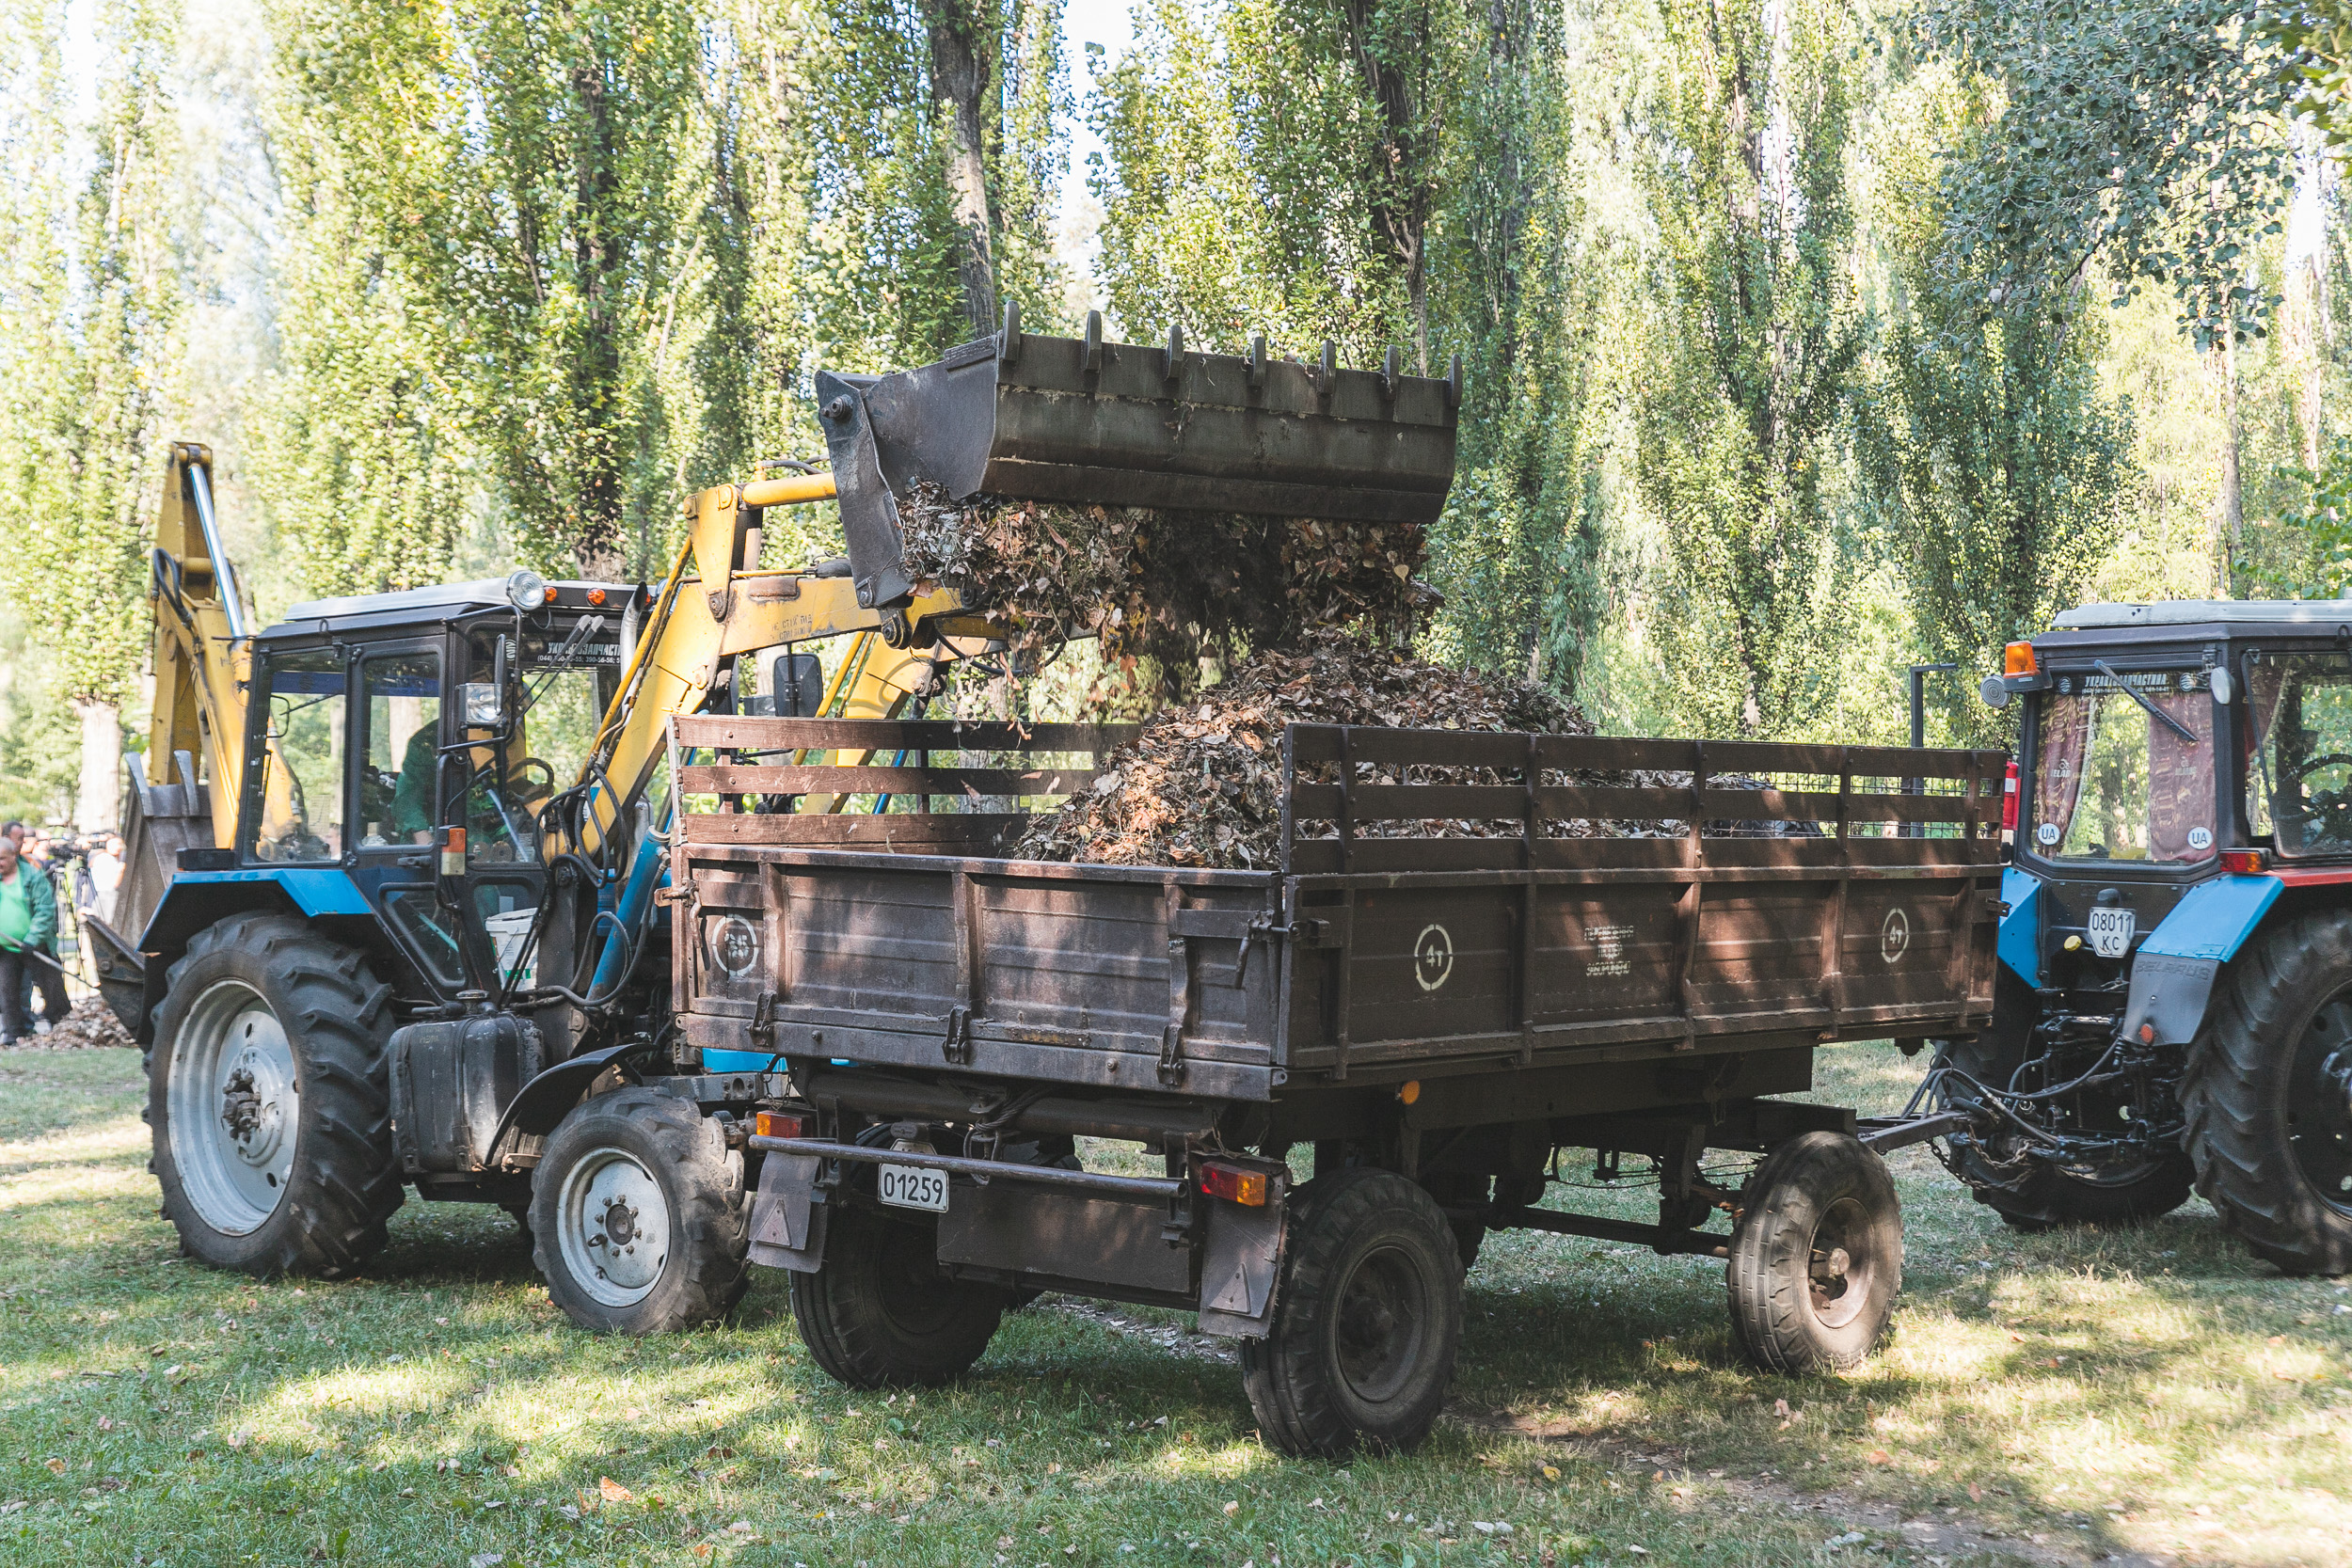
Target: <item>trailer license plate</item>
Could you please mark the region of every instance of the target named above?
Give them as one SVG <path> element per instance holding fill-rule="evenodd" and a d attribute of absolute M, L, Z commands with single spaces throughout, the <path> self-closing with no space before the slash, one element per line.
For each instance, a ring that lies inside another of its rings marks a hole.
<path fill-rule="evenodd" d="M 2135 931 L 2136 922 L 2135 912 L 2128 909 L 2092 909 L 2088 915 L 2088 931 L 2093 950 L 2100 958 L 2118 958 L 2125 956 Z"/>
<path fill-rule="evenodd" d="M 944 1213 L 948 1208 L 948 1182 L 944 1172 L 916 1167 L 880 1165 L 878 1169 L 879 1196 L 882 1204 Z"/>

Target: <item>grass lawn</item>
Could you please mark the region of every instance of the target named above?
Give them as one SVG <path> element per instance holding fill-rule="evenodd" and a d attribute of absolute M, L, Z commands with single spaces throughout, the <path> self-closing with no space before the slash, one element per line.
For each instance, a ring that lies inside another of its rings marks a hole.
<path fill-rule="evenodd" d="M 969 1381 L 911 1399 L 846 1393 L 812 1368 L 791 1326 L 781 1275 L 763 1271 L 733 1324 L 676 1339 L 591 1339 L 548 1307 L 514 1224 L 500 1211 L 411 1203 L 393 1219 L 393 1244 L 358 1283 L 262 1285 L 184 1263 L 157 1211 L 132 1053 L 0 1051 L 0 1563 L 192 1565 L 356 1560 L 405 1564 L 1358 1564 L 2088 1561 L 2112 1553 L 2259 1564 L 2352 1560 L 2352 1293 L 2331 1281 L 2280 1279 L 2230 1244 L 2201 1203 L 2139 1233 L 2013 1236 L 1917 1149 L 1895 1159 L 1910 1234 L 1907 1288 L 1889 1351 L 1845 1379 L 1787 1380 L 1748 1370 L 1729 1347 L 1720 1265 L 1557 1237 L 1493 1237 L 1471 1277 L 1454 1416 L 1420 1455 L 1340 1465 L 1285 1460 L 1260 1447 L 1235 1370 L 1177 1315 L 1048 1301 L 1010 1319 Z M 1916 1072 L 1889 1048 L 1828 1052 L 1819 1098 L 1896 1105 Z"/>

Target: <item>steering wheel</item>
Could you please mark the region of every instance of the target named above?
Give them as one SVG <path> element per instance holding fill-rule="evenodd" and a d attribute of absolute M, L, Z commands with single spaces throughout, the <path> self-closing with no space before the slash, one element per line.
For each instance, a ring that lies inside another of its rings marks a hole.
<path fill-rule="evenodd" d="M 2352 765 L 2352 753 L 2338 752 L 2326 754 L 2306 760 L 2291 770 L 2282 770 L 2282 782 L 2291 784 L 2298 784 L 2312 774 L 2327 767 L 2338 765 Z"/>
<path fill-rule="evenodd" d="M 516 764 L 510 771 L 508 783 L 509 793 L 517 800 L 526 804 L 545 799 L 553 793 L 556 784 L 554 771 L 551 765 L 542 758 L 529 757 Z M 535 770 L 539 779 L 529 783 L 523 783 Z"/>

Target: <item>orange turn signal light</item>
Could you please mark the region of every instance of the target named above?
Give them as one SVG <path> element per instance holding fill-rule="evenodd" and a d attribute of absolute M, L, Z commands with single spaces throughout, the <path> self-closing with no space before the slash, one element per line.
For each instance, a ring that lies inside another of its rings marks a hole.
<path fill-rule="evenodd" d="M 543 598 L 545 603 L 551 604 L 556 603 L 558 596 L 558 591 L 556 586 L 549 584 L 543 591 Z"/>
<path fill-rule="evenodd" d="M 2034 647 L 2030 641 L 2016 641 L 2006 644 L 2004 656 L 2004 676 L 2032 675 L 2038 672 Z"/>
<path fill-rule="evenodd" d="M 587 601 L 593 607 L 601 607 L 606 603 L 607 597 L 606 590 L 600 588 L 590 589 L 587 594 Z"/>
<path fill-rule="evenodd" d="M 461 877 L 466 874 L 467 864 L 468 835 L 466 828 L 452 827 L 442 830 L 439 855 L 439 873 L 445 877 Z"/>
<path fill-rule="evenodd" d="M 2240 875 L 2261 875 L 2266 871 L 2266 857 L 2264 850 L 2258 848 L 2224 849 L 2218 858 L 2225 871 Z"/>
<path fill-rule="evenodd" d="M 1246 1206 L 1264 1207 L 1268 1200 L 1268 1182 L 1265 1173 L 1216 1164 L 1204 1164 L 1200 1170 L 1200 1186 L 1204 1194 Z"/>
<path fill-rule="evenodd" d="M 760 1137 L 798 1138 L 803 1135 L 806 1120 L 802 1115 L 787 1112 L 760 1111 L 755 1115 L 755 1133 Z"/>
<path fill-rule="evenodd" d="M 1397 1092 L 1397 1098 L 1400 1102 L 1408 1106 L 1416 1103 L 1421 1094 L 1421 1085 L 1417 1080 L 1408 1080 L 1401 1085 Z"/>

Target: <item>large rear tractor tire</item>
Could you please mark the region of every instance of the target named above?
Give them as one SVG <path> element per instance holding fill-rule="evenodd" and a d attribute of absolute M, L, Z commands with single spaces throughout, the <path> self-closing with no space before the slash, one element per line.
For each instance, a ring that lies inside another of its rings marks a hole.
<path fill-rule="evenodd" d="M 1976 1199 L 1993 1209 L 2011 1228 L 2033 1233 L 2068 1226 L 2129 1227 L 2170 1213 L 2191 1196 L 2193 1167 L 2185 1149 L 2169 1148 L 2142 1163 L 2087 1175 L 2033 1163 L 2024 1170 L 1995 1167 L 1979 1149 L 1963 1149 L 1957 1165 Z M 2039 1006 L 2033 990 L 2003 963 L 1996 976 L 1994 1015 L 1989 1026 L 1976 1036 L 1951 1042 L 1942 1060 L 1993 1088 L 2006 1088 L 2026 1058 Z M 2088 1108 L 2093 1116 L 2118 1108 L 2103 1103 Z"/>
<path fill-rule="evenodd" d="M 938 1386 L 958 1378 L 980 1357 L 996 1332 L 1010 1294 L 1000 1287 L 948 1278 L 937 1264 L 937 1221 L 930 1216 L 895 1214 L 855 1198 L 830 1203 L 823 1265 L 817 1272 L 789 1275 L 790 1300 L 802 1338 L 820 1370 L 851 1388 Z"/>
<path fill-rule="evenodd" d="M 1359 1165 L 1319 1177 L 1300 1188 L 1293 1200 L 1269 1336 L 1241 1344 L 1245 1389 L 1268 1442 L 1293 1455 L 1340 1458 L 1360 1449 L 1400 1453 L 1419 1446 L 1435 1423 L 1452 1377 L 1462 1324 L 1462 1267 L 1445 1214 L 1423 1188 L 1401 1175 Z"/>
<path fill-rule="evenodd" d="M 2265 933 L 2232 962 L 2190 1056 L 2183 1094 L 2199 1190 L 2254 1253 L 2292 1275 L 2352 1272 L 2352 915 L 2312 914 L 2294 918 Z"/>
<path fill-rule="evenodd" d="M 1903 1250 L 1899 1202 L 1883 1162 L 1851 1136 L 1817 1130 L 1775 1148 L 1752 1178 L 1729 1252 L 1727 1284 L 1733 1336 L 1746 1358 L 1762 1369 L 1787 1373 L 1842 1370 L 1860 1363 L 1879 1346 L 1886 1332 L 1901 1276 Z"/>
<path fill-rule="evenodd" d="M 643 1336 L 691 1328 L 721 1319 L 737 1305 L 748 1287 L 749 1203 L 741 1153 L 728 1148 L 722 1129 L 684 1101 L 629 1086 L 590 1099 L 571 1111 L 550 1135 L 534 1173 L 528 1224 L 535 1261 L 554 1301 L 578 1326 L 595 1332 Z"/>
<path fill-rule="evenodd" d="M 244 913 L 199 931 L 171 969 L 147 1059 L 153 1171 L 161 1182 L 164 1211 L 186 1253 L 212 1266 L 260 1275 L 347 1276 L 387 1243 L 386 1222 L 405 1196 L 390 1133 L 386 1046 L 394 1023 L 389 992 L 362 957 L 288 916 Z"/>

